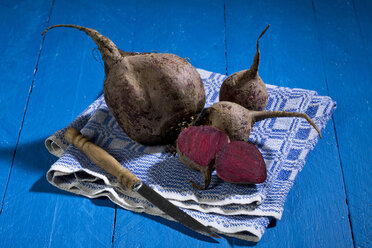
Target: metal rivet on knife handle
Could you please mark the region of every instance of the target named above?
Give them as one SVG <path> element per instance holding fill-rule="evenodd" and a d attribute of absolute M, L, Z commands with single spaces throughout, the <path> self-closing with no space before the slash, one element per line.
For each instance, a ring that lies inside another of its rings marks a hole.
<path fill-rule="evenodd" d="M 98 165 L 107 172 L 117 177 L 118 181 L 128 188 L 132 190 L 136 183 L 141 180 L 128 170 L 122 167 L 122 165 L 106 151 L 96 145 L 92 143 L 81 134 L 77 129 L 73 128 L 69 128 L 64 135 L 67 142 L 74 145 L 79 149 L 83 151 L 92 161 Z"/>

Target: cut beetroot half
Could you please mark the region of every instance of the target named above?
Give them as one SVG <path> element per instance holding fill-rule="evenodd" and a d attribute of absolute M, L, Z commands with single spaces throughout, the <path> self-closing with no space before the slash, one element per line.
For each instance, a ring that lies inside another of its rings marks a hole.
<path fill-rule="evenodd" d="M 266 164 L 261 153 L 254 144 L 243 141 L 234 141 L 223 147 L 216 157 L 215 162 L 215 166 L 218 177 L 227 182 L 239 184 L 254 184 L 261 183 L 265 181 L 267 176 Z"/>
<path fill-rule="evenodd" d="M 210 183 L 211 178 L 211 174 L 213 170 L 214 166 L 215 158 L 217 154 L 225 145 L 229 143 L 229 138 L 224 132 L 219 129 L 213 127 L 207 126 L 192 126 L 188 128 L 183 130 L 178 137 L 177 142 L 177 153 L 179 158 L 181 162 L 188 166 L 201 172 L 204 178 L 204 187 L 198 185 L 191 181 L 193 187 L 200 189 L 207 189 Z"/>

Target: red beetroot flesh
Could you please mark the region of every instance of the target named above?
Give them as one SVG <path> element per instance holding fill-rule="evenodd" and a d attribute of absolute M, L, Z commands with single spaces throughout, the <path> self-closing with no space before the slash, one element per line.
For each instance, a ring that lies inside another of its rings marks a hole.
<path fill-rule="evenodd" d="M 233 183 L 242 184 L 254 184 L 261 183 L 265 181 L 267 176 L 267 172 L 265 162 L 260 152 L 254 144 L 243 141 L 234 141 L 223 147 L 223 148 L 218 154 L 215 161 L 215 166 L 218 177 L 225 181 Z"/>
<path fill-rule="evenodd" d="M 207 126 L 191 126 L 181 132 L 178 138 L 177 142 L 177 146 L 180 151 L 190 159 L 202 167 L 208 167 L 211 162 L 215 157 L 218 152 L 224 145 L 228 143 L 228 136 L 222 131 L 216 128 Z"/>
<path fill-rule="evenodd" d="M 199 189 L 203 188 L 207 189 L 209 185 L 211 175 L 213 168 L 216 155 L 229 141 L 227 134 L 220 130 L 216 128 L 208 126 L 192 126 L 188 128 L 183 130 L 178 137 L 177 142 L 177 151 L 180 161 L 186 165 L 192 168 L 200 171 L 203 175 L 205 183 L 205 187 L 201 187 L 193 183 L 193 186 Z"/>

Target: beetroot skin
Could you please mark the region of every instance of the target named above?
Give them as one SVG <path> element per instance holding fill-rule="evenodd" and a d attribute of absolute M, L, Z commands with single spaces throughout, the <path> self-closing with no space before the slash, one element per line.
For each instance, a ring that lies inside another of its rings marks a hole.
<path fill-rule="evenodd" d="M 192 182 L 194 187 L 200 189 L 207 189 L 210 183 L 212 170 L 213 172 L 215 158 L 217 154 L 225 145 L 229 143 L 229 139 L 227 135 L 222 131 L 216 128 L 208 126 L 192 126 L 183 130 L 178 137 L 176 144 L 177 144 L 177 153 L 179 158 L 181 162 L 190 167 L 201 172 L 204 178 L 204 188 Z"/>
<path fill-rule="evenodd" d="M 84 32 L 93 39 L 101 53 L 104 64 L 106 78 L 104 84 L 104 98 L 109 109 L 122 129 L 130 138 L 139 143 L 147 145 L 173 144 L 182 128 L 192 125 L 202 112 L 206 100 L 204 86 L 199 74 L 195 68 L 185 59 L 169 53 L 137 53 L 121 51 L 112 41 L 95 30 L 81 26 L 60 24 L 52 26 L 45 30 L 43 34 L 54 27 L 65 27 L 78 29 Z"/>
<path fill-rule="evenodd" d="M 239 184 L 254 184 L 261 183 L 265 181 L 267 176 L 267 172 L 265 162 L 260 152 L 254 144 L 242 141 L 234 141 L 224 146 L 218 154 L 215 160 L 215 166 L 218 177 L 227 182 Z"/>
<path fill-rule="evenodd" d="M 208 109 L 203 117 L 202 124 L 215 127 L 225 132 L 229 137 L 231 141 L 247 141 L 255 122 L 261 121 L 268 118 L 287 117 L 297 117 L 304 118 L 315 128 L 321 138 L 321 134 L 319 129 L 314 122 L 307 114 L 303 113 L 294 112 L 278 111 L 255 111 L 249 110 L 238 104 L 231 102 L 225 101 L 221 101 L 214 104 Z"/>
<path fill-rule="evenodd" d="M 260 59 L 259 40 L 270 26 L 269 24 L 261 34 L 257 40 L 257 50 L 251 67 L 249 70 L 245 70 L 239 71 L 231 75 L 225 79 L 220 89 L 219 101 L 228 101 L 237 103 L 246 108 L 252 110 L 260 111 L 265 109 L 268 101 L 268 92 L 266 86 L 261 78 L 258 74 L 258 70 Z"/>

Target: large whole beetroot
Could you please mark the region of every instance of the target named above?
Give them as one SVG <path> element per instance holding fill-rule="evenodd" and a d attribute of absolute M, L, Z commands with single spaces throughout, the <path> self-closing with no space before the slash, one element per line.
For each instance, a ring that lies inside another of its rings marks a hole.
<path fill-rule="evenodd" d="M 182 127 L 186 127 L 194 122 L 199 116 L 205 104 L 205 93 L 202 81 L 197 71 L 187 60 L 172 54 L 162 53 L 145 53 L 141 54 L 124 52 L 118 49 L 112 41 L 95 30 L 81 26 L 61 24 L 50 27 L 42 33 L 45 34 L 50 28 L 61 27 L 67 27 L 79 29 L 89 35 L 97 45 L 101 53 L 105 68 L 104 97 L 107 105 L 120 126 L 129 137 L 138 142 L 147 145 L 169 144 L 175 141 Z"/>

